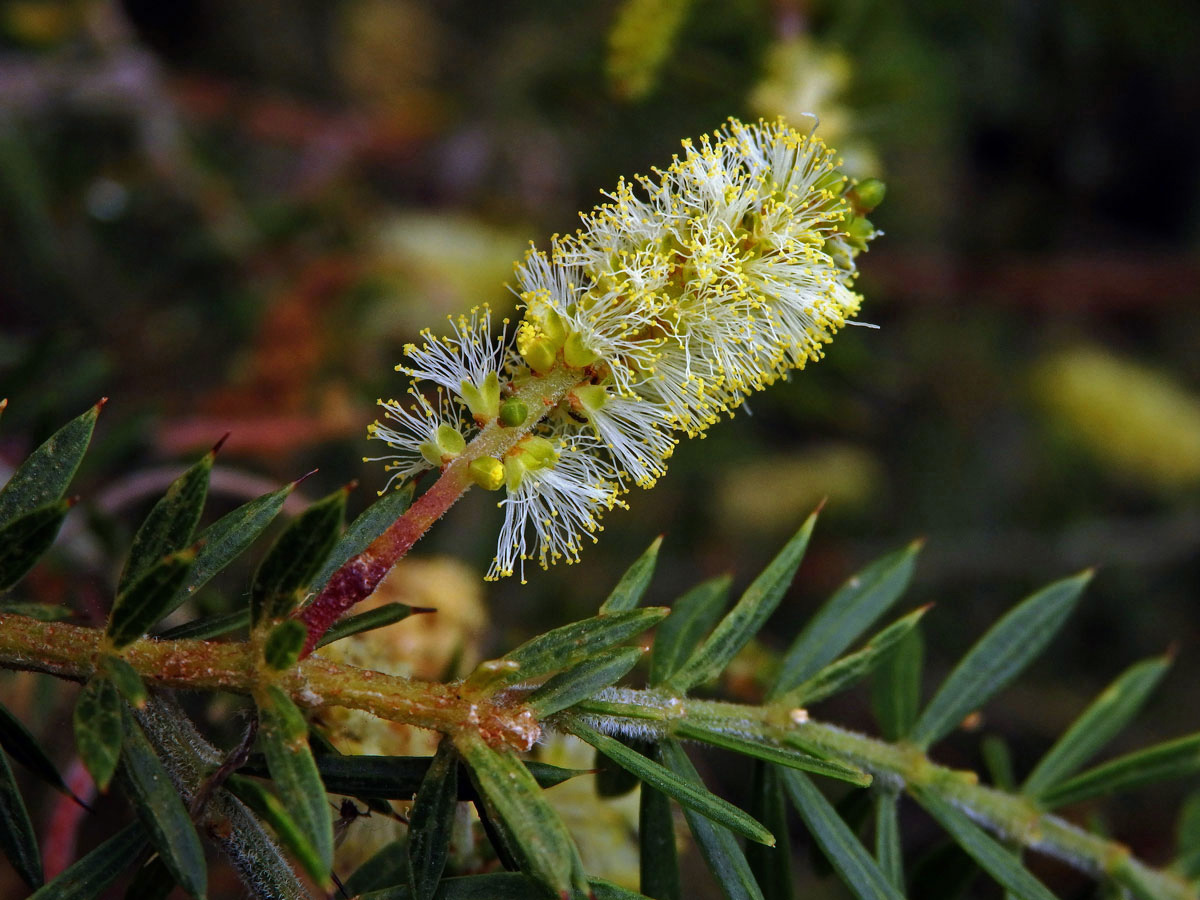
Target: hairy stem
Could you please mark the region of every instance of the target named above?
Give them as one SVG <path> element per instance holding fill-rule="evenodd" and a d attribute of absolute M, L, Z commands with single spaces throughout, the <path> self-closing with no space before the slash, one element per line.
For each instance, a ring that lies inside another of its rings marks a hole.
<path fill-rule="evenodd" d="M 1156 895 L 1174 900 L 1200 900 L 1182 879 L 1137 861 L 1126 846 L 1085 831 L 1037 807 L 1030 799 L 979 784 L 975 773 L 940 766 L 914 745 L 891 743 L 795 715 L 795 711 L 778 705 L 754 706 L 677 696 L 659 691 L 609 688 L 571 710 L 605 732 L 660 739 L 671 736 L 682 722 L 765 741 L 820 748 L 832 759 L 860 767 L 891 788 L 919 788 L 938 795 L 999 836 L 1061 860 L 1084 872 L 1151 887 Z M 528 751 L 540 735 L 543 726 L 517 696 L 490 697 L 459 684 L 426 683 L 332 662 L 316 655 L 279 676 L 277 684 L 306 707 L 336 706 L 364 710 L 382 718 L 451 734 L 474 732 L 493 745 Z M 251 693 L 260 680 L 255 651 L 248 643 L 141 640 L 127 647 L 122 654 L 144 679 L 163 687 Z M 27 669 L 80 680 L 91 676 L 102 635 L 97 629 L 39 621 L 18 615 L 0 614 L 0 667 Z"/>
<path fill-rule="evenodd" d="M 465 729 L 479 733 L 490 743 L 527 751 L 542 733 L 531 711 L 524 706 L 498 703 L 452 684 L 427 683 L 336 663 L 317 655 L 309 657 L 287 672 L 279 673 L 274 682 L 303 707 L 335 706 L 364 710 L 378 717 L 452 734 Z M 125 647 L 121 655 L 145 680 L 162 687 L 196 690 L 220 690 L 250 695 L 262 679 L 258 653 L 249 642 L 163 641 L 144 639 Z M 94 674 L 94 660 L 103 640 L 100 630 L 58 623 L 47 623 L 16 615 L 0 614 L 0 666 L 47 673 L 82 681 Z"/>
<path fill-rule="evenodd" d="M 506 427 L 495 421 L 488 423 L 459 456 L 445 467 L 439 479 L 400 517 L 362 552 L 349 560 L 335 572 L 319 595 L 298 614 L 308 631 L 303 655 L 307 656 L 326 631 L 348 610 L 371 594 L 391 569 L 425 533 L 473 485 L 467 469 L 472 461 L 483 456 L 502 457 L 510 450 L 575 387 L 586 380 L 585 371 L 563 365 L 543 375 L 529 379 L 513 396 L 524 402 L 530 411 L 525 421 L 515 427 Z"/>
<path fill-rule="evenodd" d="M 1030 798 L 979 784 L 976 773 L 937 765 L 920 748 L 904 742 L 890 743 L 832 725 L 792 716 L 793 710 L 771 705 L 757 707 L 669 695 L 658 691 L 609 689 L 574 708 L 587 715 L 588 721 L 612 734 L 627 732 L 646 737 L 648 732 L 660 739 L 671 736 L 681 722 L 697 723 L 741 736 L 752 736 L 785 745 L 791 740 L 825 751 L 830 758 L 859 767 L 892 789 L 920 788 L 941 796 L 982 826 L 1005 840 L 1055 858 L 1091 875 L 1109 877 L 1123 884 L 1151 885 L 1156 896 L 1182 900 L 1197 900 L 1198 894 L 1182 878 L 1139 862 L 1125 845 L 1084 830 L 1038 807 Z"/>

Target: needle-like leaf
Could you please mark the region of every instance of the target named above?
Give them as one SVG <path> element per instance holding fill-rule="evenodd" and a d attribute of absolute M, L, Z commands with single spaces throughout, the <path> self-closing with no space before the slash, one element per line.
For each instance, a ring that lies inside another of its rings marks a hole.
<path fill-rule="evenodd" d="M 19 516 L 59 500 L 67 489 L 89 445 L 98 415 L 105 402 L 101 401 L 60 429 L 35 450 L 16 470 L 0 492 L 0 525 L 6 524 Z"/>
<path fill-rule="evenodd" d="M 963 719 L 1011 682 L 1046 646 L 1069 616 L 1091 576 L 1089 571 L 1052 584 L 1026 599 L 997 622 L 972 648 L 947 678 L 918 720 L 910 737 L 918 747 L 927 748 L 955 728 Z"/>
<path fill-rule="evenodd" d="M 662 542 L 661 534 L 638 559 L 629 567 L 600 608 L 600 615 L 631 610 L 637 607 L 649 584 L 656 566 L 658 553 Z"/>
<path fill-rule="evenodd" d="M 789 769 L 784 774 L 785 785 L 792 801 L 813 837 L 836 870 L 844 883 L 859 900 L 904 900 L 903 894 L 894 886 L 837 811 L 803 773 Z"/>
<path fill-rule="evenodd" d="M 666 681 L 667 686 L 682 691 L 715 679 L 747 642 L 761 630 L 782 599 L 802 560 L 816 522 L 817 513 L 813 513 L 797 533 L 746 590 L 701 646 Z"/>
<path fill-rule="evenodd" d="M 775 846 L 775 838 L 766 828 L 747 813 L 713 794 L 704 787 L 676 774 L 669 769 L 633 750 L 614 738 L 597 731 L 578 719 L 571 719 L 567 726 L 571 732 L 600 751 L 636 776 L 643 782 L 667 795 L 686 808 L 695 811 L 753 841 L 770 846 Z"/>
<path fill-rule="evenodd" d="M 915 542 L 906 547 L 876 560 L 850 578 L 825 604 L 809 622 L 786 651 L 776 683 L 768 694 L 768 699 L 772 700 L 792 690 L 835 659 L 852 644 L 900 598 L 910 582 L 921 542 Z"/>

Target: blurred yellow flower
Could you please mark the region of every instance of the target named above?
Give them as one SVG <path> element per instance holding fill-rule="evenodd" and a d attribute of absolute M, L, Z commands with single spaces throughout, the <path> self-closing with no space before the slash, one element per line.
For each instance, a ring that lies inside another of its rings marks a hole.
<path fill-rule="evenodd" d="M 806 33 L 775 42 L 767 51 L 763 78 L 750 94 L 749 104 L 756 113 L 766 118 L 781 116 L 798 126 L 805 121 L 819 121 L 819 129 L 823 139 L 839 148 L 843 171 L 854 177 L 877 176 L 882 174 L 882 164 L 874 148 L 857 134 L 857 113 L 841 98 L 852 82 L 853 70 L 851 58 L 839 50 L 822 45 Z"/>
<path fill-rule="evenodd" d="M 1165 373 L 1122 358 L 1099 346 L 1080 346 L 1055 353 L 1034 366 L 1032 383 L 1036 398 L 1046 411 L 1100 462 L 1131 481 L 1158 488 L 1175 488 L 1200 484 L 1200 398 L 1186 390 Z"/>
<path fill-rule="evenodd" d="M 607 68 L 610 84 L 615 95 L 625 100 L 637 100 L 649 94 L 656 85 L 661 68 L 674 43 L 690 4 L 690 0 L 626 0 L 619 9 L 608 39 L 609 49 Z"/>
<path fill-rule="evenodd" d="M 833 510 L 860 509 L 877 494 L 883 482 L 881 466 L 874 456 L 862 448 L 848 444 L 831 443 L 803 449 L 793 453 L 766 457 L 730 468 L 717 486 L 716 499 L 720 517 L 731 530 L 756 534 L 768 534 L 789 529 L 825 499 Z"/>
<path fill-rule="evenodd" d="M 504 313 L 515 306 L 515 298 L 504 286 L 512 273 L 512 259 L 522 254 L 526 243 L 517 231 L 498 228 L 470 216 L 442 213 L 405 211 L 380 222 L 367 262 L 368 275 L 382 285 L 385 300 L 375 306 L 364 326 L 364 333 L 410 336 L 430 321 L 486 301 L 495 312 Z"/>

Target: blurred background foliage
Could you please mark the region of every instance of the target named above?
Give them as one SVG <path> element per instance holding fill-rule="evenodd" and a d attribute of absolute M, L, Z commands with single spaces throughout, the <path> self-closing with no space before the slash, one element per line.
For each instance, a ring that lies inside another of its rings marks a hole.
<path fill-rule="evenodd" d="M 756 571 L 820 498 L 828 498 L 822 525 L 773 636 L 784 638 L 858 565 L 919 535 L 928 538 L 912 600 L 939 604 L 927 621 L 931 673 L 941 672 L 1005 607 L 1035 585 L 1092 564 L 1101 570 L 1074 630 L 976 725 L 1009 737 L 1019 774 L 1096 691 L 1127 663 L 1177 645 L 1180 659 L 1161 700 L 1119 750 L 1196 728 L 1189 691 L 1200 671 L 1200 127 L 1200 8 L 1167 0 L 1000 0 L 989 5 L 942 0 L 652 0 L 482 3 L 463 0 L 177 0 L 10 0 L 0 5 L 0 393 L 11 401 L 0 425 L 0 478 L 52 429 L 105 394 L 110 397 L 54 562 L 26 581 L 21 599 L 67 599 L 83 619 L 102 617 L 116 546 L 182 463 L 232 430 L 213 479 L 214 494 L 228 505 L 319 466 L 302 491 L 309 499 L 356 478 L 360 508 L 385 481 L 381 465 L 361 463 L 375 400 L 404 390 L 393 366 L 417 331 L 478 302 L 511 309 L 507 280 L 526 243 L 568 229 L 619 177 L 666 164 L 681 138 L 714 129 L 727 115 L 820 117 L 819 133 L 842 151 L 852 174 L 885 178 L 889 197 L 873 218 L 886 233 L 862 261 L 863 318 L 881 329 L 847 328 L 820 364 L 755 399 L 745 414 L 676 451 L 672 473 L 652 493 L 636 492 L 579 565 L 485 587 L 470 644 L 491 652 L 590 609 L 654 534 L 667 532 L 654 591 L 662 602 L 705 574 Z M 417 556 L 452 555 L 476 583 L 489 562 L 499 521 L 491 496 L 468 496 L 420 547 Z M 1178 798 L 1173 786 L 1106 809 L 1111 829 L 1153 862 L 1166 860 Z M 777 647 L 767 642 L 746 660 L 732 689 L 752 699 Z M 852 694 L 816 714 L 865 728 L 866 701 Z M 942 753 L 950 764 L 980 765 L 979 734 L 964 736 Z M 217 609 L 239 601 L 245 585 L 232 580 L 198 602 Z M 10 705 L 27 714 L 40 700 L 30 693 Z M 916 837 L 934 832 L 913 812 Z"/>

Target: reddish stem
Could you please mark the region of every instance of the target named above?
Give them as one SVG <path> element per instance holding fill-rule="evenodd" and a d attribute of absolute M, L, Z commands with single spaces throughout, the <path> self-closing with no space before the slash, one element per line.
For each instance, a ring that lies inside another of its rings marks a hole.
<path fill-rule="evenodd" d="M 466 467 L 456 460 L 428 490 L 399 518 L 360 554 L 350 560 L 335 573 L 318 596 L 302 610 L 300 617 L 308 629 L 308 637 L 301 657 L 307 656 L 327 630 L 350 608 L 373 593 L 391 569 L 441 516 L 464 494 L 471 484 L 466 475 Z"/>

